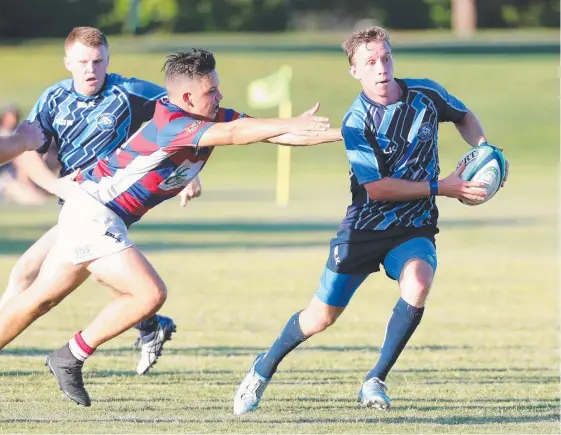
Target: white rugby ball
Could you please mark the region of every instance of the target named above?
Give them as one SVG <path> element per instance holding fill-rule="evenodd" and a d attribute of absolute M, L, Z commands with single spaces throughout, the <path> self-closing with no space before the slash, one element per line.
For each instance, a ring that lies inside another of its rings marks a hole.
<path fill-rule="evenodd" d="M 462 163 L 466 164 L 465 168 L 460 176 L 463 180 L 468 181 L 484 182 L 486 186 L 482 187 L 487 191 L 487 195 L 483 201 L 466 201 L 460 200 L 463 204 L 470 205 L 478 205 L 488 201 L 495 195 L 500 188 L 504 180 L 506 173 L 506 164 L 503 154 L 499 148 L 485 143 L 466 152 L 458 163 L 458 167 Z"/>

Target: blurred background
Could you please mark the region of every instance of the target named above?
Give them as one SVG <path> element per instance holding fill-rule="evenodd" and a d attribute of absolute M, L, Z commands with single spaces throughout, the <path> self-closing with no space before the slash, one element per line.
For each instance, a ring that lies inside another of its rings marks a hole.
<path fill-rule="evenodd" d="M 287 64 L 292 70 L 292 81 L 288 84 L 293 113 L 304 110 L 318 100 L 323 103 L 323 109 L 337 124 L 359 88 L 347 75 L 344 55 L 339 44 L 355 29 L 378 24 L 391 30 L 398 76 L 432 76 L 483 114 L 483 121 L 488 129 L 504 132 L 488 114 L 494 112 L 491 106 L 505 101 L 504 89 L 512 99 L 514 88 L 525 101 L 530 93 L 543 90 L 535 75 L 529 83 L 527 67 L 540 69 L 535 61 L 556 60 L 559 50 L 559 2 L 555 0 L 150 0 L 1 0 L 0 5 L 0 48 L 4 66 L 0 72 L 0 134 L 10 131 L 21 117 L 25 117 L 43 90 L 68 75 L 62 64 L 62 40 L 75 25 L 99 26 L 109 37 L 112 71 L 162 83 L 160 68 L 165 55 L 171 51 L 193 46 L 204 46 L 217 52 L 227 105 L 261 116 L 272 116 L 278 113 L 273 103 L 270 110 L 253 110 L 249 100 L 245 91 L 252 81 L 274 73 Z M 260 180 L 259 175 L 275 173 L 275 152 L 262 146 L 236 152 L 237 160 L 213 158 L 220 169 L 222 160 L 227 162 L 229 173 L 235 177 L 251 172 L 266 196 L 268 176 Z M 30 182 L 17 161 L 0 169 L 0 194 L 4 201 L 32 205 L 43 204 L 48 196 Z M 292 157 L 292 177 L 310 176 L 309 163 L 321 161 L 343 171 L 346 161 L 339 145 L 313 150 L 297 150 Z M 531 156 L 551 163 L 556 147 L 548 147 L 547 151 Z M 540 71 L 553 93 L 557 94 L 557 84 L 553 75 Z M 497 114 L 511 120 L 529 115 L 522 107 L 519 113 Z M 261 163 L 245 171 L 249 155 Z M 535 104 L 543 110 L 544 105 L 533 98 L 522 106 Z M 50 164 L 56 171 L 56 160 L 51 152 Z M 495 141 L 508 148 L 510 144 L 492 136 Z M 522 148 L 517 147 L 509 155 L 515 158 Z M 549 111 L 545 114 L 556 120 L 556 114 Z M 520 128 L 525 124 L 513 121 Z M 487 96 L 474 97 L 479 92 Z"/>
<path fill-rule="evenodd" d="M 159 361 L 157 371 L 173 376 L 174 382 L 162 383 L 158 376 L 135 382 L 129 342 L 134 334 L 116 339 L 87 364 L 103 378 L 90 379 L 95 396 L 118 397 L 119 403 L 101 403 L 83 430 L 108 432 L 122 414 L 137 416 L 141 403 L 120 390 L 130 384 L 141 394 L 176 394 L 180 403 L 214 394 L 211 407 L 177 408 L 174 403 L 154 401 L 142 416 L 188 416 L 190 430 L 205 432 L 235 431 L 328 432 L 445 432 L 558 433 L 559 412 L 558 341 L 558 283 L 559 47 L 559 0 L 0 0 L 0 132 L 7 133 L 23 118 L 48 86 L 69 76 L 63 65 L 63 39 L 74 26 L 98 26 L 108 35 L 111 55 L 109 71 L 164 84 L 161 69 L 166 55 L 175 50 L 201 46 L 215 51 L 224 105 L 260 117 L 278 116 L 280 101 L 257 104 L 251 90 L 257 81 L 270 93 L 282 85 L 294 116 L 321 101 L 321 110 L 337 128 L 361 86 L 347 74 L 348 62 L 339 46 L 353 30 L 375 24 L 391 31 L 396 77 L 428 77 L 439 82 L 477 114 L 491 143 L 503 147 L 512 167 L 507 185 L 487 204 L 471 208 L 451 199 L 439 198 L 441 232 L 438 237 L 439 267 L 426 316 L 390 380 L 396 407 L 391 416 L 368 421 L 351 404 L 364 371 L 368 370 L 382 342 L 385 323 L 398 296 L 396 285 L 379 273 L 362 286 L 342 319 L 327 332 L 308 342 L 283 367 L 280 383 L 266 394 L 291 400 L 267 402 L 251 424 L 271 420 L 268 426 L 245 426 L 229 419 L 229 407 L 234 386 L 258 350 L 265 349 L 291 314 L 308 304 L 323 268 L 329 244 L 350 201 L 347 157 L 342 142 L 291 151 L 287 205 L 277 204 L 277 148 L 264 144 L 216 150 L 202 174 L 203 195 L 182 209 L 174 199 L 153 210 L 130 233 L 168 283 L 169 298 L 163 312 L 174 317 L 181 329 L 170 346 L 171 357 Z M 56 221 L 59 208 L 55 200 L 31 184 L 17 161 L 0 169 L 0 275 L 6 279 L 17 257 Z M 0 369 L 15 374 L 0 392 L 28 401 L 26 384 L 46 349 L 57 346 L 103 306 L 105 292 L 90 282 L 25 333 L 10 353 L 0 355 Z M 6 401 L 0 412 L 8 420 L 17 415 L 28 426 L 5 425 L 17 432 L 74 430 L 71 420 L 81 418 L 79 412 L 51 403 L 51 378 L 35 375 L 37 406 L 26 408 Z M 441 125 L 439 140 L 442 177 L 450 173 L 467 148 L 451 124 Z M 176 425 L 118 426 L 122 431 L 184 431 L 181 421 Z M 292 399 L 318 396 L 318 384 L 324 398 L 308 403 Z M 59 421 L 56 427 L 41 424 L 40 417 Z M 346 418 L 356 418 L 354 426 L 340 426 Z M 309 423 L 304 429 L 293 420 L 302 417 Z M 414 400 L 422 396 L 428 406 Z"/>

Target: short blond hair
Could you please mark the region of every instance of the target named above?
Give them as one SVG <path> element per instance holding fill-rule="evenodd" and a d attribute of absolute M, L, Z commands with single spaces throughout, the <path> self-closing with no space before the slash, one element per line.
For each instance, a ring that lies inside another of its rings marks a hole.
<path fill-rule="evenodd" d="M 66 40 L 65 45 L 65 51 L 76 42 L 79 42 L 89 47 L 95 47 L 104 46 L 108 48 L 108 42 L 106 37 L 101 30 L 93 27 L 75 27 L 69 34 Z"/>
<path fill-rule="evenodd" d="M 354 32 L 342 45 L 343 50 L 346 52 L 350 65 L 353 65 L 353 58 L 359 46 L 374 41 L 386 41 L 391 48 L 389 33 L 384 28 L 376 26 L 363 29 Z"/>

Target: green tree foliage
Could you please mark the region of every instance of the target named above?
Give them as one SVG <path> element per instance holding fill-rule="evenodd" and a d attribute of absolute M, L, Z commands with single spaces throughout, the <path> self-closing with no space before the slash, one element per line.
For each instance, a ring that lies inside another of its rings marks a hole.
<path fill-rule="evenodd" d="M 238 31 L 281 31 L 289 29 L 292 17 L 304 13 L 333 14 L 342 22 L 357 22 L 364 19 L 371 19 L 391 29 L 409 29 L 450 28 L 451 0 L 195 0 L 0 0 L 0 37 L 64 37 L 72 27 L 79 25 L 99 26 L 107 33 L 125 33 L 134 30 L 138 33 L 155 32 Z M 478 11 L 478 28 L 559 26 L 559 0 L 476 0 Z M 138 5 L 136 19 L 131 19 L 131 4 L 136 1 Z M 133 21 L 137 26 L 130 26 Z"/>
<path fill-rule="evenodd" d="M 138 0 L 138 9 L 136 19 L 130 16 L 134 13 L 132 9 L 133 1 L 129 0 L 113 0 L 113 8 L 110 12 L 99 17 L 99 25 L 104 28 L 108 27 L 112 28 L 117 27 L 126 34 L 135 30 L 143 32 L 154 30 L 169 32 L 174 30 L 173 25 L 178 13 L 178 0 Z"/>

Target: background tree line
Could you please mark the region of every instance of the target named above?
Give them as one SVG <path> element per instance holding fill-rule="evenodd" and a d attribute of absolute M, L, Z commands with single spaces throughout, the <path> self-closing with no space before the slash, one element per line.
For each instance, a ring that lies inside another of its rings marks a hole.
<path fill-rule="evenodd" d="M 98 26 L 110 34 L 121 33 L 134 28 L 137 33 L 158 32 L 168 33 L 206 31 L 258 31 L 262 32 L 307 29 L 337 29 L 346 30 L 357 22 L 366 18 L 392 29 L 425 29 L 450 27 L 451 0 L 0 0 L 0 37 L 9 38 L 36 37 L 62 37 L 76 24 Z M 559 0 L 477 0 L 477 24 L 479 28 L 553 27 L 559 27 Z M 131 16 L 131 4 L 138 3 L 135 16 Z M 130 26 L 134 20 L 137 26 Z"/>

